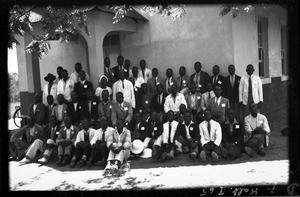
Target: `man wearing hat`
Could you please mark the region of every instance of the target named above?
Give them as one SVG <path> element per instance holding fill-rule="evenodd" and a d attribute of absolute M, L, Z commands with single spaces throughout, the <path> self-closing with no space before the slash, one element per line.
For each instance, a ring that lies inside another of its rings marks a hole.
<path fill-rule="evenodd" d="M 110 151 L 109 150 L 108 160 L 107 158 L 108 163 L 106 167 L 105 166 L 105 170 L 114 169 L 119 169 L 120 167 L 123 163 L 125 161 L 130 157 L 131 137 L 130 131 L 125 127 L 123 120 L 119 119 L 116 122 L 116 126 L 114 130 L 110 133 L 108 138 L 107 141 L 107 147 L 108 147 Z"/>
<path fill-rule="evenodd" d="M 113 128 L 108 126 L 108 122 L 106 117 L 101 117 L 99 120 L 100 124 L 100 128 L 97 130 L 96 131 L 93 137 L 90 142 L 92 147 L 91 156 L 89 163 L 90 166 L 94 164 L 96 162 L 100 160 L 100 163 L 106 165 L 106 163 L 108 156 L 109 150 L 106 145 L 107 143 L 108 137 L 109 137 L 111 132 L 114 130 Z"/>
<path fill-rule="evenodd" d="M 191 112 L 186 109 L 183 117 L 184 121 L 178 125 L 176 134 L 178 135 L 175 137 L 181 144 L 183 153 L 189 153 L 189 157 L 192 159 L 196 159 L 196 158 L 199 154 L 199 148 L 200 138 L 199 127 L 192 121 Z"/>
<path fill-rule="evenodd" d="M 45 147 L 44 145 L 45 150 L 42 158 L 38 160 L 38 162 L 43 163 L 47 163 L 49 160 L 54 150 L 56 149 L 56 154 L 57 152 L 57 144 L 55 143 L 59 133 L 60 128 L 59 125 L 57 125 L 56 117 L 55 116 L 51 116 L 49 119 L 49 124 L 45 130 L 46 139 L 45 142 Z"/>
<path fill-rule="evenodd" d="M 44 102 L 45 106 L 48 106 L 47 100 L 47 96 L 50 95 L 52 95 L 55 103 L 56 103 L 57 89 L 57 84 L 54 83 L 54 81 L 56 78 L 56 76 L 51 73 L 47 73 L 49 74 L 45 77 L 44 76 L 44 80 L 48 82 L 45 86 L 44 84 L 43 93 L 43 104 Z"/>

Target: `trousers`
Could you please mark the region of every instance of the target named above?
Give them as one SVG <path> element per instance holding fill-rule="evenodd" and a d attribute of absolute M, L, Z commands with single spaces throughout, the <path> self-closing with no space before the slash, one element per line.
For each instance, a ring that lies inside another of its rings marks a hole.
<path fill-rule="evenodd" d="M 118 153 L 117 154 L 115 153 L 111 150 L 110 149 L 107 161 L 113 160 L 117 160 L 121 162 L 122 164 L 123 162 L 123 161 L 128 159 L 130 156 L 130 149 L 126 149 L 124 150 L 124 149 L 122 150 Z M 122 146 L 122 143 L 114 143 L 112 144 L 114 148 L 118 148 L 118 147 Z"/>

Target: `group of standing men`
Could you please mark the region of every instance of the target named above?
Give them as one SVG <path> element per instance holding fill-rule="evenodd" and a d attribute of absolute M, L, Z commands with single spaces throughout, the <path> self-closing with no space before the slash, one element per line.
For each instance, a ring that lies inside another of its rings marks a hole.
<path fill-rule="evenodd" d="M 235 68 L 232 64 L 228 66 L 229 75 L 225 77 L 219 74 L 220 70 L 219 65 L 214 65 L 212 70 L 213 76 L 201 70 L 202 66 L 199 61 L 194 64 L 195 73 L 188 77 L 184 66 L 179 68 L 179 75 L 176 79 L 171 68 L 167 68 L 165 80 L 160 76 L 157 68 L 147 69 L 145 60 L 140 60 L 140 68 L 135 66 L 130 69 L 130 61 L 118 56 L 117 61 L 118 65 L 111 69 L 109 57 L 104 59 L 104 76 L 100 76 L 99 85 L 95 92 L 87 74 L 83 71 L 80 63 L 75 63 L 75 72 L 68 76 L 68 71 L 60 67 L 57 68 L 58 78 L 50 73 L 44 79 L 49 83 L 44 86 L 43 95 L 37 93 L 33 104 L 29 105 L 29 116 L 26 126 L 17 131 L 11 138 L 10 143 L 13 154 L 12 159 L 16 159 L 19 150 L 24 150 L 25 157 L 19 162 L 26 163 L 32 161 L 38 150 L 43 152 L 43 157 L 37 160 L 42 163 L 47 163 L 52 154 L 57 150 L 58 160 L 57 165 L 66 165 L 71 162 L 70 166 L 75 167 L 78 162 L 83 166 L 89 161 L 90 166 L 99 161 L 106 165 L 106 169 L 119 168 L 123 162 L 127 160 L 136 148 L 132 142 L 137 139 L 143 142 L 143 149 L 152 149 L 152 158 L 157 161 L 174 158 L 178 154 L 188 154 L 191 159 L 200 158 L 204 163 L 210 156 L 215 163 L 222 158 L 234 159 L 241 156 L 241 152 L 245 151 L 251 157 L 256 154 L 265 155 L 264 147 L 268 145 L 268 137 L 270 133 L 268 122 L 265 116 L 259 113 L 263 99 L 262 84 L 260 78 L 254 75 L 254 67 L 250 63 L 246 69 L 247 75 L 240 77 L 235 74 Z"/>

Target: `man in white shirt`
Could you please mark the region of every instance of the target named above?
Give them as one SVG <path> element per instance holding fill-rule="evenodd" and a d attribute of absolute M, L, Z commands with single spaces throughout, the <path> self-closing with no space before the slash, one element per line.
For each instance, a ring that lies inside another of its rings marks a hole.
<path fill-rule="evenodd" d="M 176 129 L 177 131 L 178 122 L 174 120 L 174 112 L 171 110 L 167 112 L 167 117 L 168 121 L 167 122 L 163 124 L 162 143 L 161 149 L 162 155 L 161 153 L 161 158 L 157 159 L 160 161 L 164 161 L 166 159 L 172 159 L 176 156 L 177 156 L 180 151 L 178 148 L 180 145 L 180 144 L 177 140 Z"/>
<path fill-rule="evenodd" d="M 71 99 L 71 92 L 73 91 L 75 82 L 74 83 L 73 79 L 69 78 L 68 73 L 68 72 L 65 68 L 62 72 L 62 76 L 63 76 L 62 80 L 59 81 L 57 87 L 57 95 L 59 94 L 63 94 L 65 99 L 65 100 L 70 101 Z"/>
<path fill-rule="evenodd" d="M 102 165 L 106 165 L 106 163 L 108 156 L 109 150 L 106 145 L 108 138 L 113 129 L 113 128 L 108 126 L 108 122 L 106 117 L 101 117 L 99 121 L 100 121 L 100 128 L 96 132 L 90 143 L 92 147 L 91 158 L 89 162 L 89 164 L 90 166 L 94 164 L 96 162 L 100 160 L 100 162 Z"/>
<path fill-rule="evenodd" d="M 138 73 L 138 69 L 135 65 L 132 69 L 132 75 L 129 79 L 129 81 L 131 81 L 134 87 L 134 91 L 136 92 L 137 91 L 141 88 L 141 84 L 145 83 L 144 79 L 141 75 L 140 77 Z"/>
<path fill-rule="evenodd" d="M 202 162 L 206 162 L 207 160 L 207 156 L 211 154 L 214 163 L 218 163 L 221 152 L 220 144 L 222 140 L 222 132 L 221 127 L 219 123 L 211 119 L 212 117 L 211 111 L 207 108 L 204 113 L 204 115 L 205 121 L 204 121 L 199 125 L 201 146 L 203 147 L 202 151 L 200 153 L 200 158 Z"/>
<path fill-rule="evenodd" d="M 216 96 L 215 95 L 215 94 L 213 90 L 212 91 L 212 86 L 211 82 L 207 82 L 207 86 L 206 87 L 207 91 L 206 92 L 202 94 L 201 104 L 201 108 L 203 112 L 206 110 L 207 106 L 208 100 Z"/>
<path fill-rule="evenodd" d="M 152 74 L 150 69 L 146 68 L 146 62 L 145 60 L 141 60 L 140 63 L 139 76 L 143 78 L 145 83 L 147 83 L 147 81 L 153 76 L 151 76 Z"/>
<path fill-rule="evenodd" d="M 113 100 L 116 101 L 116 93 L 118 92 L 122 92 L 124 97 L 124 101 L 129 102 L 134 109 L 136 105 L 135 99 L 134 90 L 132 83 L 129 80 L 125 79 L 125 72 L 122 70 L 119 71 L 120 77 L 119 75 L 120 79 L 113 84 Z"/>
<path fill-rule="evenodd" d="M 78 159 L 79 161 L 80 159 L 79 164 L 81 167 L 86 165 L 87 161 L 90 156 L 91 150 L 91 146 L 90 142 L 96 132 L 96 130 L 92 128 L 89 128 L 89 123 L 87 118 L 83 118 L 81 121 L 81 126 L 82 130 L 78 132 L 74 145 L 75 149 L 73 158 L 72 158 L 70 167 L 73 168 L 77 165 Z"/>
<path fill-rule="evenodd" d="M 82 69 L 82 67 L 81 63 L 77 62 L 74 67 L 75 67 L 75 72 L 73 72 L 70 76 L 70 77 L 74 82 L 75 83 L 82 80 L 80 79 L 79 75 L 79 73 Z M 90 81 L 90 78 L 88 74 L 86 72 L 86 80 L 89 81 Z"/>
<path fill-rule="evenodd" d="M 251 157 L 253 157 L 255 153 L 259 154 L 260 155 L 265 155 L 265 151 L 264 146 L 268 146 L 269 142 L 270 130 L 267 119 L 264 115 L 258 113 L 257 107 L 255 103 L 250 103 L 249 107 L 250 113 L 249 115 L 245 117 L 244 122 L 245 120 L 245 133 L 244 138 L 245 152 Z"/>
<path fill-rule="evenodd" d="M 107 146 L 109 150 L 109 153 L 107 161 L 108 161 L 107 166 L 106 164 L 105 170 L 115 169 L 119 169 L 122 164 L 125 163 L 130 156 L 131 139 L 131 135 L 130 132 L 125 126 L 123 121 L 119 119 L 118 119 L 116 123 L 116 127 L 111 131 L 107 140 Z"/>
<path fill-rule="evenodd" d="M 166 113 L 171 110 L 173 111 L 175 115 L 179 113 L 180 110 L 179 109 L 180 105 L 183 104 L 186 106 L 187 106 L 187 104 L 183 94 L 178 92 L 177 91 L 177 87 L 174 83 L 171 87 L 171 94 L 166 97 L 164 105 L 164 112 Z"/>
<path fill-rule="evenodd" d="M 261 78 L 253 74 L 254 70 L 255 72 L 254 66 L 250 64 L 248 65 L 247 66 L 246 71 L 248 75 L 242 77 L 240 81 L 239 88 L 239 100 L 241 109 L 242 117 L 243 119 L 248 113 L 249 115 L 249 104 L 253 102 L 256 104 L 259 110 L 261 109 L 261 105 L 263 101 L 263 94 L 262 83 Z"/>

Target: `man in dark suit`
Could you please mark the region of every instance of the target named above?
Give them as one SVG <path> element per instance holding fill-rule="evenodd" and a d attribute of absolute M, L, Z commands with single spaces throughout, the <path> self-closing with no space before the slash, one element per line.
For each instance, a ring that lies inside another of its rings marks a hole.
<path fill-rule="evenodd" d="M 112 68 L 113 72 L 113 75 L 115 79 L 115 81 L 118 81 L 120 79 L 119 76 L 119 72 L 120 70 L 124 70 L 125 74 L 125 76 L 127 72 L 125 72 L 128 71 L 125 67 L 124 63 L 124 59 L 123 56 L 118 56 L 117 61 L 118 65 Z M 126 71 L 125 70 L 126 69 Z"/>
<path fill-rule="evenodd" d="M 221 75 L 219 74 L 220 70 L 219 66 L 218 65 L 214 65 L 212 70 L 213 74 L 214 75 L 210 77 L 210 80 L 213 86 L 213 90 L 214 88 L 217 84 L 221 86 L 222 90 L 225 88 L 223 88 L 224 86 L 224 82 L 225 78 Z M 224 96 L 223 93 L 222 96 Z"/>
<path fill-rule="evenodd" d="M 192 117 L 190 111 L 186 109 L 184 113 L 183 121 L 182 124 L 178 124 L 177 130 L 175 135 L 176 135 L 175 139 L 178 139 L 182 146 L 182 152 L 185 153 L 189 153 L 189 157 L 192 159 L 196 159 L 199 154 L 200 135 L 199 126 L 195 123 L 192 121 Z"/>
<path fill-rule="evenodd" d="M 46 111 L 45 108 L 46 108 L 44 104 L 42 102 L 42 95 L 40 93 L 36 93 L 34 97 L 34 103 L 30 104 L 28 110 L 28 116 L 33 118 L 36 124 L 43 125 L 44 123 Z"/>
<path fill-rule="evenodd" d="M 199 91 L 202 95 L 205 91 L 206 93 L 206 87 L 207 83 L 209 80 L 209 74 L 207 72 L 201 71 L 202 66 L 200 62 L 196 62 L 194 65 L 195 73 L 191 75 L 190 80 L 190 82 L 194 82 L 196 85 L 198 93 Z"/>
<path fill-rule="evenodd" d="M 159 84 L 163 84 L 163 80 L 164 81 L 160 76 L 158 76 L 159 73 L 157 68 L 153 68 L 152 71 L 152 77 L 147 81 L 148 89 L 150 94 L 153 95 L 157 93 L 156 86 Z"/>
<path fill-rule="evenodd" d="M 98 105 L 98 117 L 106 117 L 106 120 L 108 124 L 108 126 L 112 126 L 112 123 L 111 118 L 113 105 L 114 103 L 109 98 L 109 92 L 107 90 L 103 90 L 102 93 L 102 100 Z"/>
<path fill-rule="evenodd" d="M 217 84 L 214 89 L 215 95 L 216 96 L 208 100 L 207 110 L 208 109 L 210 109 L 212 117 L 212 119 L 216 121 L 220 124 L 225 121 L 226 117 L 226 111 L 230 108 L 230 104 L 228 99 L 221 96 L 222 90 L 220 85 L 218 84 Z"/>
<path fill-rule="evenodd" d="M 163 93 L 163 85 L 161 84 L 159 84 L 156 86 L 157 90 L 157 94 L 153 95 L 151 99 L 150 107 L 151 111 L 153 111 L 157 112 L 158 116 L 160 121 L 163 121 L 163 119 L 162 117 L 164 113 L 164 108 L 165 98 L 167 95 Z"/>
<path fill-rule="evenodd" d="M 35 122 L 34 118 L 28 116 L 27 121 L 27 125 L 23 127 L 14 133 L 11 137 L 10 142 L 10 146 L 13 153 L 13 156 L 9 159 L 12 160 L 18 160 L 25 154 L 26 154 L 24 158 L 20 161 L 20 163 L 25 164 L 30 162 L 35 157 L 38 150 L 42 151 L 43 147 L 43 141 L 45 137 L 43 127 L 37 124 L 35 124 Z"/>
<path fill-rule="evenodd" d="M 92 83 L 86 80 L 86 76 L 85 71 L 81 70 L 80 72 L 79 70 L 79 77 L 81 81 L 76 82 L 74 86 L 74 90 L 76 93 L 78 97 L 78 101 L 81 102 L 85 100 L 87 100 L 87 92 L 89 91 L 93 91 L 93 87 Z"/>
<path fill-rule="evenodd" d="M 112 68 L 110 68 L 110 63 L 111 65 L 110 59 L 109 57 L 105 57 L 104 62 L 104 75 L 107 77 L 108 81 L 108 86 L 111 87 L 112 87 L 112 85 L 115 81 L 113 74 L 114 74 L 112 70 Z"/>
<path fill-rule="evenodd" d="M 67 115 L 70 116 L 72 125 L 74 125 L 78 127 L 79 123 L 80 123 L 81 117 L 88 117 L 88 110 L 87 105 L 82 105 L 78 100 L 76 92 L 72 91 L 74 92 L 71 92 L 71 100 L 67 105 Z"/>
<path fill-rule="evenodd" d="M 136 106 L 135 111 L 137 111 L 141 113 L 145 111 L 146 110 L 150 111 L 150 106 L 151 96 L 149 92 L 148 91 L 148 87 L 146 83 L 143 83 L 141 86 L 140 93 L 138 97 L 135 98 L 139 98 L 136 101 Z"/>
<path fill-rule="evenodd" d="M 55 105 L 54 100 L 52 95 L 48 95 L 47 98 L 48 107 L 47 105 L 45 108 L 45 112 L 46 110 L 45 114 L 45 118 L 44 123 L 47 124 L 49 123 L 49 118 L 51 117 L 53 108 L 57 105 L 56 103 Z"/>
<path fill-rule="evenodd" d="M 222 130 L 222 153 L 225 158 L 234 159 L 235 159 L 241 156 L 241 150 L 243 146 L 243 136 L 244 132 L 242 123 L 236 120 L 235 115 L 233 109 L 231 109 L 231 108 L 227 110 L 227 114 L 228 120 L 227 120 L 221 124 Z"/>
<path fill-rule="evenodd" d="M 90 89 L 87 93 L 87 100 L 82 102 L 82 105 L 87 105 L 88 112 L 88 116 L 86 117 L 88 117 L 90 122 L 94 122 L 99 118 L 98 113 L 98 109 L 99 99 L 97 98 L 96 97 Z"/>
<path fill-rule="evenodd" d="M 176 85 L 178 87 L 175 77 L 173 75 L 173 70 L 170 68 L 169 67 L 166 71 L 166 76 L 167 78 L 165 80 L 163 86 L 164 84 L 163 88 L 164 86 L 164 93 L 168 95 L 171 94 L 171 87 L 172 85 Z"/>
<path fill-rule="evenodd" d="M 235 74 L 235 69 L 234 65 L 229 65 L 228 67 L 229 77 L 228 75 L 225 79 L 224 86 L 224 98 L 225 96 L 228 100 L 229 98 L 231 108 L 233 108 L 235 116 L 238 120 L 241 120 L 239 116 L 240 116 L 239 103 L 239 85 L 241 78 L 241 77 Z"/>
<path fill-rule="evenodd" d="M 186 68 L 183 66 L 182 65 L 179 69 L 179 75 L 176 79 L 176 82 L 178 86 L 178 90 L 179 92 L 184 94 L 185 96 L 188 92 L 189 94 L 189 78 L 186 74 Z"/>

